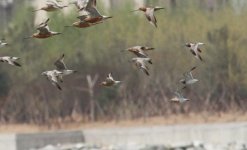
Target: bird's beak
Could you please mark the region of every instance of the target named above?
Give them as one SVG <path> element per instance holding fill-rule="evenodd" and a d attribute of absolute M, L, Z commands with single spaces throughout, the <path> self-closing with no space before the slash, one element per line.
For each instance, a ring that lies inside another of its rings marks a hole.
<path fill-rule="evenodd" d="M 135 9 L 137 10 L 132 10 L 131 12 L 139 11 L 139 9 Z"/>
<path fill-rule="evenodd" d="M 74 27 L 71 25 L 67 25 L 69 26 L 63 26 L 67 28 L 68 27 Z"/>
<path fill-rule="evenodd" d="M 124 52 L 128 50 L 129 49 L 123 49 L 125 50 L 121 50 L 121 52 Z"/>
<path fill-rule="evenodd" d="M 22 38 L 25 40 L 32 38 L 31 36 L 29 37 Z"/>
<path fill-rule="evenodd" d="M 186 47 L 190 47 L 190 45 L 189 44 L 185 44 Z"/>
<path fill-rule="evenodd" d="M 59 32 L 57 33 L 55 34 L 58 35 L 63 34 Z"/>

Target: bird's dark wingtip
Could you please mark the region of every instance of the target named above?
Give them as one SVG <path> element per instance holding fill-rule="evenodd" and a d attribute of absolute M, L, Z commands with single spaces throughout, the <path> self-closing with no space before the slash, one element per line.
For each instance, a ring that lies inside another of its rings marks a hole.
<path fill-rule="evenodd" d="M 15 66 L 21 67 L 21 65 L 19 63 L 15 62 L 13 62 Z"/>

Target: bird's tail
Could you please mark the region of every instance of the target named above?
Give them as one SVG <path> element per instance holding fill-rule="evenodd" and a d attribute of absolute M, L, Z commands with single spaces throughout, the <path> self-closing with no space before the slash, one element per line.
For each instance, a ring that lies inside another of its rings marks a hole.
<path fill-rule="evenodd" d="M 71 25 L 67 25 L 63 27 L 69 28 L 67 27 L 74 27 Z"/>

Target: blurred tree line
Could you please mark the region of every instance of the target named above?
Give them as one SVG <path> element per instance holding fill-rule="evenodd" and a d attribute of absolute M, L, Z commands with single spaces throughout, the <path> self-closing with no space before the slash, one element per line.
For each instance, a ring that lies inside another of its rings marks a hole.
<path fill-rule="evenodd" d="M 130 13 L 133 8 L 129 1 L 117 9 L 113 9 L 107 12 L 115 17 L 111 20 L 107 21 L 102 24 L 85 29 L 64 28 L 65 25 L 70 25 L 76 20 L 77 12 L 73 11 L 66 17 L 60 12 L 48 13 L 51 20 L 49 25 L 52 30 L 62 32 L 63 35 L 43 40 L 22 40 L 36 31 L 33 22 L 35 15 L 31 13 L 32 9 L 25 0 L 15 8 L 11 19 L 6 30 L 2 33 L 12 46 L 1 49 L 1 55 L 20 56 L 23 68 L 14 67 L 1 63 L 0 74 L 0 116 L 1 122 L 14 123 L 27 123 L 44 124 L 56 120 L 79 120 L 83 121 L 132 119 L 141 117 L 160 116 L 166 116 L 172 114 L 195 112 L 206 112 L 245 111 L 247 94 L 247 72 L 246 53 L 247 40 L 246 36 L 247 30 L 245 26 L 247 19 L 245 8 L 236 12 L 232 2 L 228 0 L 214 1 L 210 0 L 166 1 L 159 0 L 151 2 L 146 0 L 146 4 L 165 5 L 166 10 L 157 12 L 158 30 L 152 27 L 143 15 L 138 15 Z M 68 67 L 79 71 L 80 73 L 66 77 L 62 85 L 63 91 L 59 91 L 40 75 L 43 71 L 54 69 L 53 63 L 63 52 L 66 56 L 65 61 Z M 121 50 L 137 45 L 143 45 L 155 47 L 155 51 L 149 53 L 154 63 L 150 68 L 151 77 L 147 77 L 133 66 L 129 61 L 134 56 L 128 53 L 122 53 Z M 188 103 L 179 106 L 169 102 L 178 85 L 178 80 L 181 79 L 183 73 L 195 65 L 199 67 L 193 74 L 201 81 L 183 91 L 183 95 L 192 100 Z M 206 60 L 202 63 L 196 60 L 184 46 L 185 42 L 196 42 L 198 41 L 206 43 L 201 56 Z M 124 81 L 119 87 L 105 88 L 98 84 L 111 72 L 115 78 Z M 95 84 L 89 83 L 95 79 Z M 99 4 L 100 10 L 104 11 Z"/>

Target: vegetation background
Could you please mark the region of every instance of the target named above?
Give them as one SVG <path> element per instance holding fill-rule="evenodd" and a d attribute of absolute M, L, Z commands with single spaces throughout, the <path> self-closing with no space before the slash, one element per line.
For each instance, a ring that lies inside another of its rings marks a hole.
<path fill-rule="evenodd" d="M 27 41 L 22 39 L 35 32 L 33 8 L 28 0 L 18 0 L 7 7 L 3 4 L 0 8 L 1 18 L 0 24 L 1 28 L 0 33 L 11 45 L 0 50 L 1 56 L 9 55 L 21 57 L 22 69 L 3 64 L 0 65 L 0 123 L 29 123 L 42 125 L 58 119 L 74 121 L 121 120 L 157 116 L 167 116 L 174 114 L 204 113 L 202 112 L 215 113 L 233 111 L 246 112 L 247 104 L 247 65 L 246 61 L 247 55 L 247 38 L 246 34 L 247 12 L 245 0 L 154 0 L 145 1 L 146 5 L 159 6 L 164 6 L 166 10 L 157 12 L 158 28 L 156 29 L 149 24 L 142 13 L 129 13 L 136 8 L 131 1 L 125 0 L 123 4 L 113 0 L 110 10 L 103 9 L 103 1 L 99 1 L 98 7 L 103 14 L 112 15 L 114 18 L 103 23 L 86 29 L 67 28 L 63 27 L 76 21 L 77 13 L 74 5 L 71 13 L 65 15 L 59 11 L 48 14 L 51 19 L 49 26 L 52 30 L 63 32 L 63 35 L 43 40 L 32 39 Z M 65 61 L 68 67 L 79 71 L 78 74 L 67 77 L 62 85 L 62 92 L 53 87 L 41 74 L 43 71 L 54 68 L 53 63 L 63 52 L 66 56 Z M 150 78 L 138 70 L 128 61 L 134 56 L 128 53 L 122 53 L 121 50 L 137 45 L 144 45 L 157 48 L 149 54 L 154 63 L 150 68 Z M 200 81 L 183 92 L 184 96 L 190 98 L 190 102 L 179 106 L 168 101 L 174 94 L 183 73 L 194 66 L 198 67 L 194 74 Z M 197 61 L 183 45 L 187 42 L 199 42 L 207 43 L 202 49 L 205 62 Z M 120 86 L 109 88 L 102 88 L 99 84 L 110 71 L 115 78 L 124 81 Z M 98 79 L 96 85 L 90 89 L 87 80 L 87 76 Z"/>

